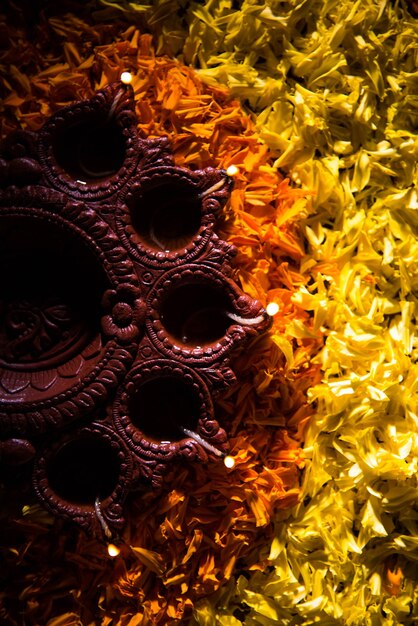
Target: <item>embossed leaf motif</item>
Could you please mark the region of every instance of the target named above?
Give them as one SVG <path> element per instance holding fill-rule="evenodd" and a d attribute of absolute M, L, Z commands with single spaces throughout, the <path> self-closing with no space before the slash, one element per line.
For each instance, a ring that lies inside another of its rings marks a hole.
<path fill-rule="evenodd" d="M 33 301 L 25 300 L 18 300 L 10 303 L 6 306 L 0 323 L 1 349 L 2 357 L 11 362 L 32 362 L 45 357 L 49 351 L 62 342 L 67 342 L 68 336 L 68 329 L 72 326 L 73 316 L 67 305 L 56 301 L 39 304 Z"/>

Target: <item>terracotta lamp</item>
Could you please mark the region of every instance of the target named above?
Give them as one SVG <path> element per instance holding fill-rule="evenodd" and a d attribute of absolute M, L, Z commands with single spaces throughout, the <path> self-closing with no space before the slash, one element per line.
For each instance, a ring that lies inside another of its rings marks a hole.
<path fill-rule="evenodd" d="M 140 482 L 159 488 L 170 465 L 180 459 L 204 462 L 209 456 L 222 457 L 228 451 L 227 435 L 215 419 L 212 398 L 235 379 L 229 365 L 231 351 L 270 326 L 270 318 L 260 304 L 245 294 L 230 278 L 234 247 L 219 239 L 213 228 L 229 196 L 233 181 L 224 171 L 210 168 L 193 172 L 175 165 L 166 138 L 145 141 L 137 135 L 133 91 L 129 85 L 111 84 L 91 98 L 64 108 L 51 117 L 37 134 L 18 130 L 0 146 L 0 266 L 2 286 L 0 296 L 0 456 L 4 465 L 33 464 L 33 485 L 42 504 L 55 514 L 73 520 L 88 532 L 106 536 L 123 526 L 123 504 L 128 492 Z"/>

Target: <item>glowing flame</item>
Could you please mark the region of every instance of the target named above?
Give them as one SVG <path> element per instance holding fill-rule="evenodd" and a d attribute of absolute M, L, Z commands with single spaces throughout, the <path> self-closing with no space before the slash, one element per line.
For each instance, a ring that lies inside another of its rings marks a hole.
<path fill-rule="evenodd" d="M 227 175 L 231 177 L 235 176 L 239 172 L 238 167 L 234 165 L 230 165 L 227 169 L 226 171 Z"/>
<path fill-rule="evenodd" d="M 126 85 L 130 84 L 132 81 L 132 75 L 130 72 L 126 71 L 123 71 L 120 77 L 121 82 Z"/>
<path fill-rule="evenodd" d="M 269 316 L 273 316 L 277 314 L 279 310 L 279 305 L 275 302 L 269 302 L 266 308 L 267 313 Z"/>
<path fill-rule="evenodd" d="M 225 466 L 229 469 L 232 469 L 235 465 L 235 459 L 231 456 L 229 455 L 224 458 L 224 462 Z"/>
<path fill-rule="evenodd" d="M 120 553 L 120 548 L 114 544 L 110 543 L 111 544 L 108 544 L 107 548 L 109 556 L 113 558 L 118 556 Z"/>

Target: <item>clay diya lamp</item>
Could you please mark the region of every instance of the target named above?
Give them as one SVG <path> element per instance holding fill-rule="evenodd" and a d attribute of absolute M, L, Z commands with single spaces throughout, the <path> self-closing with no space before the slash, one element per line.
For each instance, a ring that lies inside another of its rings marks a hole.
<path fill-rule="evenodd" d="M 123 526 L 123 502 L 139 476 L 153 489 L 162 486 L 167 469 L 180 460 L 201 461 L 223 458 L 228 450 L 227 436 L 214 415 L 212 396 L 229 386 L 235 377 L 229 366 L 231 354 L 253 336 L 268 329 L 271 320 L 261 305 L 242 292 L 232 279 L 233 246 L 219 239 L 215 225 L 229 196 L 233 181 L 225 171 L 209 168 L 193 171 L 176 166 L 166 138 L 147 140 L 137 134 L 134 95 L 130 86 L 115 82 L 88 99 L 56 111 L 37 134 L 19 130 L 0 144 L 0 269 L 3 281 L 0 301 L 0 460 L 23 464 L 37 455 L 32 477 L 39 500 L 54 514 L 73 520 L 87 531 L 108 539 Z"/>
<path fill-rule="evenodd" d="M 112 429 L 101 423 L 94 423 L 75 431 L 41 451 L 36 461 L 33 476 L 34 488 L 39 498 L 52 514 L 75 522 L 84 530 L 107 542 L 115 539 L 117 532 L 124 526 L 123 504 L 133 482 L 135 474 L 131 456 L 123 442 Z"/>
<path fill-rule="evenodd" d="M 139 472 L 155 487 L 161 487 L 165 474 L 173 462 L 185 459 L 192 461 L 207 461 L 208 453 L 213 457 L 224 457 L 228 449 L 226 434 L 215 419 L 211 397 L 207 386 L 201 376 L 194 370 L 182 364 L 168 360 L 156 359 L 133 368 L 118 391 L 113 410 L 113 418 L 116 429 L 133 453 L 139 464 Z"/>

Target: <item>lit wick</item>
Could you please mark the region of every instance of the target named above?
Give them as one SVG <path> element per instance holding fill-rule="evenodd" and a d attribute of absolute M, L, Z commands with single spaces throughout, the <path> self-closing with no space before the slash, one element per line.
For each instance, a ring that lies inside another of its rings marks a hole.
<path fill-rule="evenodd" d="M 98 520 L 105 535 L 109 540 L 112 539 L 112 533 L 104 517 L 102 512 L 99 498 L 97 497 L 94 504 L 95 513 Z"/>
<path fill-rule="evenodd" d="M 234 165 L 232 165 L 227 168 L 226 173 L 227 177 L 220 180 L 209 188 L 205 190 L 198 195 L 199 198 L 203 198 L 218 190 L 223 188 L 228 181 L 228 178 L 234 176 L 239 172 L 238 168 Z"/>
<path fill-rule="evenodd" d="M 189 437 L 193 439 L 203 447 L 214 454 L 219 457 L 225 457 L 225 454 L 204 439 L 198 434 L 193 431 L 188 429 L 181 426 L 181 430 Z"/>
<path fill-rule="evenodd" d="M 110 541 L 112 538 L 112 533 L 103 515 L 100 502 L 99 497 L 97 497 L 94 504 L 94 508 L 96 516 L 105 535 L 109 542 L 107 545 L 107 549 L 109 556 L 113 558 L 117 557 L 120 553 L 120 548 L 115 544 Z"/>
<path fill-rule="evenodd" d="M 223 188 L 227 182 L 226 178 L 220 180 L 216 183 L 210 187 L 199 194 L 198 197 L 201 199 L 213 193 L 218 190 Z"/>
<path fill-rule="evenodd" d="M 116 108 L 117 105 L 124 92 L 123 93 L 123 89 L 119 89 L 119 90 L 113 100 L 108 116 L 108 120 L 111 119 L 115 112 Z"/>
<path fill-rule="evenodd" d="M 256 317 L 252 318 L 245 318 L 238 315 L 234 313 L 226 311 L 225 313 L 227 317 L 236 322 L 243 325 L 256 325 L 261 323 L 266 320 L 264 315 L 260 315 Z"/>
<path fill-rule="evenodd" d="M 231 469 L 235 466 L 235 459 L 231 455 L 227 455 L 223 452 L 208 442 L 204 439 L 197 433 L 191 430 L 181 426 L 180 427 L 183 433 L 193 439 L 203 447 L 214 454 L 218 457 L 223 458 L 223 461 L 226 468 Z"/>
<path fill-rule="evenodd" d="M 123 86 L 119 89 L 114 98 L 108 115 L 108 120 L 112 117 L 116 109 L 117 105 L 125 91 L 124 86 L 127 86 L 131 84 L 133 78 L 131 73 L 127 71 L 123 71 L 120 77 L 120 80 Z"/>

